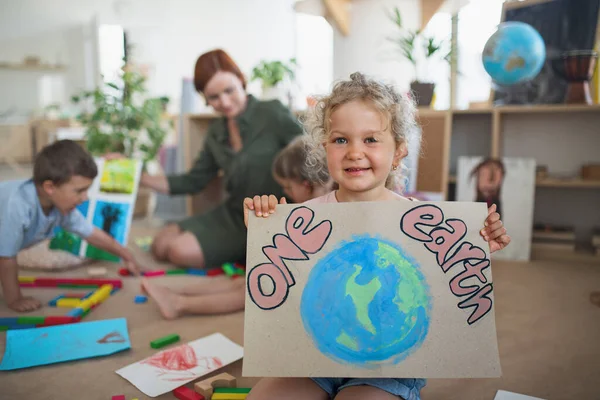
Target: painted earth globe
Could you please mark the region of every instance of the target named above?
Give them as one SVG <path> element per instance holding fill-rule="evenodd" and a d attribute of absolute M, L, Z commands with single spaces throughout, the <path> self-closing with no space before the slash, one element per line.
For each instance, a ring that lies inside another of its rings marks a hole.
<path fill-rule="evenodd" d="M 356 235 L 350 240 L 343 242 L 316 263 L 310 273 L 301 298 L 300 311 L 305 330 L 321 353 L 340 363 L 369 367 L 398 363 L 419 348 L 428 334 L 432 300 L 428 285 L 417 263 L 397 244 L 369 235 Z"/>
<path fill-rule="evenodd" d="M 543 67 L 546 57 L 546 50 L 544 41 L 538 31 L 528 24 L 520 22 L 506 22 L 499 25 L 495 33 L 491 35 L 484 47 L 482 58 L 484 68 L 496 84 L 507 86 L 526 82 L 536 77 Z"/>

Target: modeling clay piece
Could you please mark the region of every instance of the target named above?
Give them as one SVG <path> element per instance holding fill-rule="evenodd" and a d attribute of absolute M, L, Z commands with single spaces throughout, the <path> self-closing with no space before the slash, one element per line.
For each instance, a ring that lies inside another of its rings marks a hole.
<path fill-rule="evenodd" d="M 155 349 L 157 349 L 166 346 L 175 342 L 179 341 L 180 339 L 179 335 L 175 334 L 172 334 L 155 340 L 151 342 L 150 343 L 151 347 Z"/>

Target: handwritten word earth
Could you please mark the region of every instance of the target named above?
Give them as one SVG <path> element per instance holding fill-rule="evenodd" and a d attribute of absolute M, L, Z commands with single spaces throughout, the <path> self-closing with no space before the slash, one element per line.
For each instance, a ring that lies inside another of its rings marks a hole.
<path fill-rule="evenodd" d="M 451 292 L 458 297 L 467 297 L 457 304 L 460 309 L 475 307 L 467 321 L 470 326 L 486 315 L 492 309 L 492 299 L 488 297 L 493 289 L 492 283 L 488 283 L 483 271 L 491 265 L 484 250 L 467 241 L 462 242 L 457 248 L 458 243 L 464 238 L 467 232 L 466 224 L 462 220 L 450 218 L 445 220 L 442 210 L 434 205 L 420 205 L 408 211 L 401 219 L 400 225 L 401 231 L 410 237 L 423 243 L 428 250 L 436 255 L 437 263 L 445 274 L 454 266 L 461 271 L 450 280 L 449 285 Z M 475 277 L 479 280 L 469 285 L 465 281 Z M 433 227 L 428 233 L 420 227 Z M 444 222 L 448 227 L 440 226 Z M 455 248 L 454 253 L 450 251 Z"/>

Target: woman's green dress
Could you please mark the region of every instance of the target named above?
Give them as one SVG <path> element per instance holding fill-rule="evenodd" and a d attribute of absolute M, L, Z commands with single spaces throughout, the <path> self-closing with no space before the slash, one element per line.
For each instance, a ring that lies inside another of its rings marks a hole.
<path fill-rule="evenodd" d="M 247 231 L 243 221 L 243 199 L 254 195 L 273 194 L 279 197 L 283 196 L 282 188 L 277 184 L 272 175 L 272 164 L 277 153 L 302 132 L 302 128 L 296 117 L 279 101 L 260 101 L 249 94 L 246 109 L 236 118 L 243 144 L 241 150 L 235 154 L 229 143 L 229 134 L 225 118 L 219 118 L 210 125 L 203 149 L 189 172 L 185 174 L 168 177 L 170 194 L 174 195 L 199 193 L 222 170 L 224 174 L 224 182 L 228 197 L 225 201 L 214 209 L 202 214 L 185 219 L 178 223 L 182 230 L 191 232 L 196 236 L 203 252 L 207 269 L 219 266 L 226 262 L 241 262 L 245 264 Z"/>

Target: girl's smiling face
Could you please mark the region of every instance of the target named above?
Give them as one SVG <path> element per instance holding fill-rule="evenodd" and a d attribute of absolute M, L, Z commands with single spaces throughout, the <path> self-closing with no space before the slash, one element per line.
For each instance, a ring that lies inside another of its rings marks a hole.
<path fill-rule="evenodd" d="M 332 177 L 340 186 L 340 195 L 349 200 L 377 200 L 386 191 L 385 186 L 386 180 L 393 167 L 399 165 L 404 153 L 403 146 L 398 144 L 392 136 L 388 119 L 372 105 L 363 101 L 355 100 L 338 106 L 331 115 L 329 124 L 328 137 L 325 146 L 329 171 Z"/>

